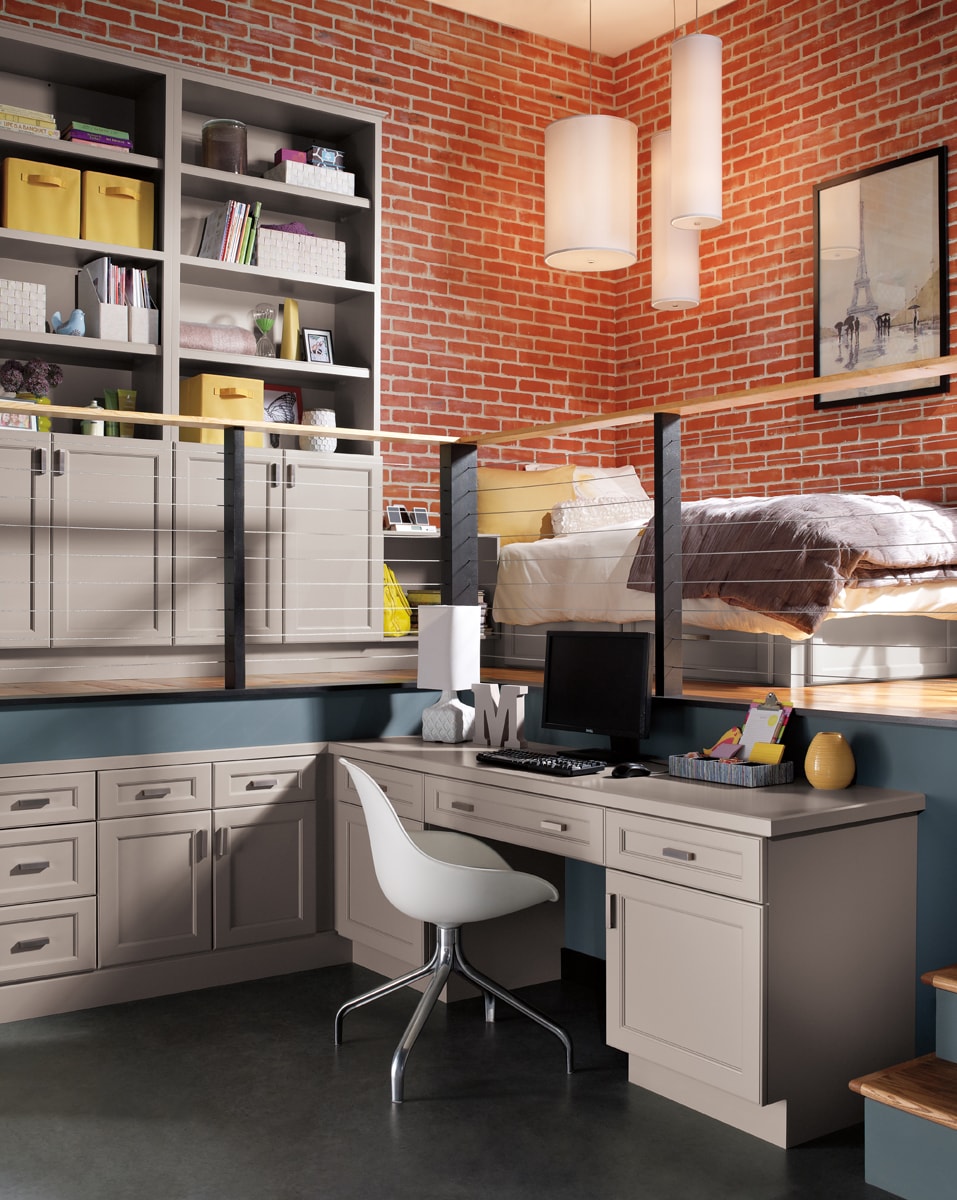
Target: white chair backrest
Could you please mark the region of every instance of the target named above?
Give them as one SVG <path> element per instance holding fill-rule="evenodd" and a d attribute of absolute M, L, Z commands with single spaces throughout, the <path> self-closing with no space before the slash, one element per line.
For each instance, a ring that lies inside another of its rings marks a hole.
<path fill-rule="evenodd" d="M 444 861 L 425 852 L 412 840 L 382 789 L 367 772 L 343 758 L 341 762 L 354 782 L 366 819 L 376 876 L 386 898 L 400 911 L 411 917 L 438 925 L 452 927 L 518 910 L 546 900 L 555 900 L 558 894 L 551 884 L 537 877 L 508 869 L 463 864 L 469 862 L 468 844 L 483 845 L 473 839 L 458 835 L 464 850 L 458 862 Z"/>

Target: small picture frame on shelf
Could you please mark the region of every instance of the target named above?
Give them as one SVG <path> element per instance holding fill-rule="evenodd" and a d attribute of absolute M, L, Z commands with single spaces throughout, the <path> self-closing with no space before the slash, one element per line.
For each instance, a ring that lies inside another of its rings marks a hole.
<path fill-rule="evenodd" d="M 333 358 L 332 331 L 302 328 L 302 336 L 304 357 L 306 361 L 314 363 L 333 364 Z"/>
<path fill-rule="evenodd" d="M 294 386 L 282 386 L 265 383 L 263 393 L 264 420 L 284 424 L 302 424 L 302 413 L 303 413 L 301 388 Z M 274 448 L 279 447 L 279 433 L 269 433 L 269 444 Z"/>
<path fill-rule="evenodd" d="M 12 428 L 35 432 L 37 431 L 37 419 L 35 415 L 23 413 L 17 413 L 4 410 L 0 412 L 0 427 L 5 428 Z"/>

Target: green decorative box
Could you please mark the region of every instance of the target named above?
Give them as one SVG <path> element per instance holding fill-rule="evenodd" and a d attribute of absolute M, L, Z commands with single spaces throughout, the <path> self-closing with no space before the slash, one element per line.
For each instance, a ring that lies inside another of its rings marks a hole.
<path fill-rule="evenodd" d="M 678 777 L 745 787 L 755 787 L 794 782 L 794 763 L 789 761 L 773 764 L 727 762 L 718 759 L 690 758 L 680 755 L 671 755 L 668 760 L 669 774 Z"/>

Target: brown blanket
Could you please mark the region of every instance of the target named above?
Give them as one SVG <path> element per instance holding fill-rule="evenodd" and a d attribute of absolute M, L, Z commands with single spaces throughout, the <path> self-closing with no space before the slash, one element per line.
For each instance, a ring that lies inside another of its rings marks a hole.
<path fill-rule="evenodd" d="M 875 586 L 957 579 L 957 511 L 926 502 L 860 494 L 804 494 L 768 498 L 718 499 L 682 504 L 683 598 L 718 598 L 727 604 L 774 616 L 804 633 L 814 633 L 844 586 Z M 648 592 L 654 588 L 653 523 L 643 537 L 630 571 L 628 587 Z"/>

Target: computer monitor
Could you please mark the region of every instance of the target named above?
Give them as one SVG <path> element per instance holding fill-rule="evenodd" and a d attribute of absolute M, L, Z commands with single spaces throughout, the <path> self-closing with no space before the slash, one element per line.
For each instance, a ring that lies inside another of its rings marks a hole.
<path fill-rule="evenodd" d="M 648 737 L 650 729 L 651 665 L 651 636 L 638 632 L 551 630 L 546 636 L 542 723 L 543 728 L 610 737 L 610 749 L 588 749 L 611 762 L 640 760 L 640 739 Z"/>

